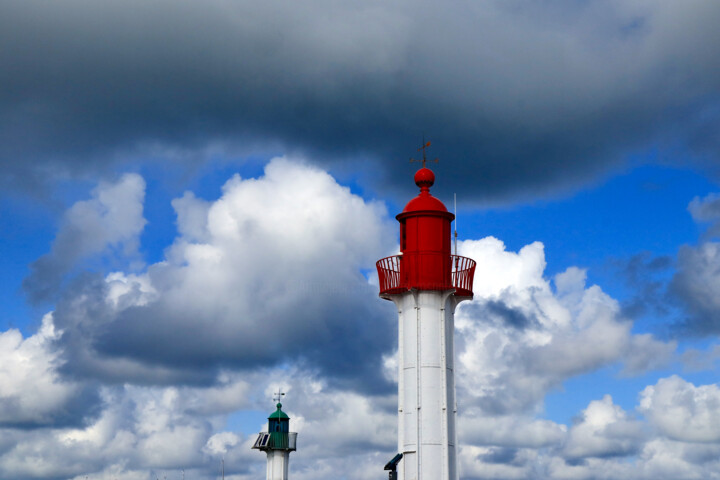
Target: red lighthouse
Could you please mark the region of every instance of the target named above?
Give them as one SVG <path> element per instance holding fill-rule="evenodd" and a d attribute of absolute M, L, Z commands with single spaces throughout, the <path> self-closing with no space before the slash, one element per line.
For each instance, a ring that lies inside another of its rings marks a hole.
<path fill-rule="evenodd" d="M 401 293 L 412 289 L 441 291 L 453 289 L 456 297 L 472 297 L 472 282 L 476 263 L 468 258 L 451 254 L 451 223 L 455 217 L 440 200 L 430 194 L 430 188 L 434 183 L 436 175 L 429 169 L 424 167 L 416 172 L 414 179 L 416 184 L 420 189 L 420 194 L 408 202 L 403 211 L 395 217 L 400 223 L 400 255 L 383 258 L 377 264 L 381 296 Z"/>
<path fill-rule="evenodd" d="M 415 175 L 415 182 L 420 188 L 420 194 L 408 202 L 402 213 L 396 217 L 400 224 L 400 255 L 384 258 L 377 262 L 381 297 L 393 301 L 398 309 L 399 320 L 398 377 L 398 450 L 403 454 L 398 465 L 399 480 L 457 480 L 456 415 L 454 372 L 454 310 L 461 301 L 472 298 L 472 284 L 475 267 L 474 260 L 451 254 L 451 223 L 455 217 L 442 202 L 429 193 L 436 177 L 426 166 L 422 167 Z"/>

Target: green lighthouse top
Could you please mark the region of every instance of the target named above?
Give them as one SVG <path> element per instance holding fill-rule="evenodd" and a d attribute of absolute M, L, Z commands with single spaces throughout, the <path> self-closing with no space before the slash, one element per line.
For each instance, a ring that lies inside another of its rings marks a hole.
<path fill-rule="evenodd" d="M 286 413 L 282 411 L 282 403 L 276 403 L 277 410 L 268 416 L 268 427 L 266 432 L 260 432 L 256 441 L 252 448 L 267 451 L 277 450 L 296 451 L 296 441 L 297 433 L 293 432 L 289 432 L 289 417 Z"/>
<path fill-rule="evenodd" d="M 289 419 L 288 415 L 280 409 L 282 408 L 282 403 L 277 403 L 276 408 L 277 406 L 277 410 L 271 414 L 268 418 L 269 419 Z"/>

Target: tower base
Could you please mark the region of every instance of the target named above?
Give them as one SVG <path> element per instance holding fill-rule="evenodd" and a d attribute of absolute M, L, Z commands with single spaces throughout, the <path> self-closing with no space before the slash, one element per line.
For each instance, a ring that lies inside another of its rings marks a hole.
<path fill-rule="evenodd" d="M 416 290 L 385 296 L 397 305 L 399 315 L 398 388 L 399 431 L 398 450 L 404 457 L 398 466 L 398 480 L 457 480 L 456 435 L 456 410 L 454 372 L 454 311 L 459 302 L 469 297 L 455 297 L 455 289 L 441 291 L 425 290 Z"/>

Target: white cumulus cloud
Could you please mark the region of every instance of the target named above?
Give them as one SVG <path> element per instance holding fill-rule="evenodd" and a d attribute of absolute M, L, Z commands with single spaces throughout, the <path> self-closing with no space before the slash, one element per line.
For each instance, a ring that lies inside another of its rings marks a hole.
<path fill-rule="evenodd" d="M 696 386 L 675 375 L 661 379 L 654 385 L 646 387 L 641 394 L 640 408 L 654 426 L 658 428 L 661 433 L 671 439 L 690 442 L 720 442 L 720 387 L 715 384 Z"/>
<path fill-rule="evenodd" d="M 523 248 L 517 253 L 507 251 L 502 241 L 489 237 L 482 240 L 461 242 L 460 253 L 477 260 L 475 297 L 472 302 L 461 304 L 457 315 L 458 339 L 458 388 L 465 392 L 470 404 L 480 406 L 483 411 L 497 413 L 537 411 L 548 391 L 561 385 L 564 380 L 615 363 L 626 362 L 626 370 L 637 371 L 670 359 L 676 344 L 661 342 L 648 335 L 632 335 L 632 323 L 622 317 L 618 303 L 596 286 L 586 286 L 586 273 L 575 266 L 555 276 L 552 282 L 544 276 L 545 262 L 543 244 L 536 242 Z"/>

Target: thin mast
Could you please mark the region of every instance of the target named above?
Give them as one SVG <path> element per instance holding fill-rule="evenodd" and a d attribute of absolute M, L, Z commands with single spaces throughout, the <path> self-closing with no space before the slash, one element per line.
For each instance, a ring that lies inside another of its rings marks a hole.
<path fill-rule="evenodd" d="M 454 224 L 454 253 L 457 257 L 457 236 L 458 238 L 457 229 L 457 225 L 458 221 L 457 216 L 457 210 L 456 193 L 454 193 L 454 211 L 455 215 Z"/>

